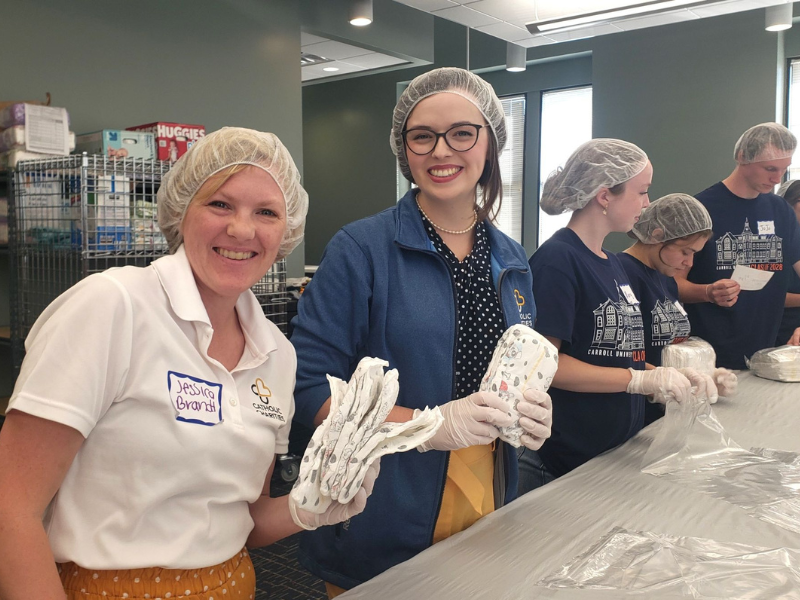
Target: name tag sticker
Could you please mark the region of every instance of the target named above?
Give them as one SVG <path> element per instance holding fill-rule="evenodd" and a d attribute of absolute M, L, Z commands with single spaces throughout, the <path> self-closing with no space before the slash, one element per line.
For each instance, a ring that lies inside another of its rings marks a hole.
<path fill-rule="evenodd" d="M 629 304 L 639 304 L 639 302 L 629 285 L 625 284 L 619 286 L 619 288 Z"/>
<path fill-rule="evenodd" d="M 172 404 L 176 411 L 176 419 L 180 421 L 212 426 L 222 422 L 221 407 L 222 384 L 210 382 L 191 376 L 168 370 L 168 388 Z"/>
<path fill-rule="evenodd" d="M 764 235 L 775 234 L 775 230 L 774 221 L 770 220 L 770 221 L 757 221 L 759 235 Z"/>
<path fill-rule="evenodd" d="M 680 302 L 676 300 L 675 302 L 674 300 L 674 305 L 679 312 L 685 316 L 687 316 L 687 313 Z"/>

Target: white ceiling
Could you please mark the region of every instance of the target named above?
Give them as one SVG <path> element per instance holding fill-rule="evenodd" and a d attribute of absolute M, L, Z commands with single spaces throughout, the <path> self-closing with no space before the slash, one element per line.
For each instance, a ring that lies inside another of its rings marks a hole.
<path fill-rule="evenodd" d="M 406 63 L 407 61 L 396 57 L 371 51 L 366 49 L 306 33 L 301 31 L 301 52 L 315 55 L 331 60 L 320 64 L 314 64 L 301 67 L 302 80 L 303 82 L 350 73 L 363 71 Z M 323 68 L 338 68 L 335 72 L 324 71 Z"/>
<path fill-rule="evenodd" d="M 618 19 L 592 26 L 560 32 L 530 34 L 526 28 L 527 23 L 546 19 L 565 13 L 573 15 L 588 11 L 594 11 L 610 3 L 618 5 L 639 3 L 640 0 L 610 2 L 606 0 L 394 0 L 394 1 L 467 26 L 482 32 L 525 47 L 531 47 L 690 20 L 733 13 L 786 3 L 786 0 L 706 0 L 702 5 L 655 14 Z"/>

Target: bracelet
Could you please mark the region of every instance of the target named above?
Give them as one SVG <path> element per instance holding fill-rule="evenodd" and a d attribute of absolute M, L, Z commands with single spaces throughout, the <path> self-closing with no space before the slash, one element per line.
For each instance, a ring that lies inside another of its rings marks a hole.
<path fill-rule="evenodd" d="M 707 284 L 706 289 L 706 295 L 707 301 L 713 304 L 715 304 L 715 303 L 712 296 L 709 294 L 709 290 L 712 284 Z"/>

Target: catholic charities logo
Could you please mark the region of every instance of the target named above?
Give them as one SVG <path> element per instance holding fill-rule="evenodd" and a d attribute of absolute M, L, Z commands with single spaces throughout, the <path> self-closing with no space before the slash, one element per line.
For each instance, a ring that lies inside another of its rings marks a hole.
<path fill-rule="evenodd" d="M 261 378 L 257 378 L 251 387 L 251 391 L 258 397 L 259 402 L 253 403 L 253 408 L 260 414 L 268 418 L 275 419 L 285 423 L 285 419 L 280 408 L 271 405 L 269 401 L 273 394 L 270 389 Z"/>

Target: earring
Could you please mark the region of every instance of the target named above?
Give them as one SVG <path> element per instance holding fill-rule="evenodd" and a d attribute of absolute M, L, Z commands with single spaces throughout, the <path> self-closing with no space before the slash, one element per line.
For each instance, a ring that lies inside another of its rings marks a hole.
<path fill-rule="evenodd" d="M 607 215 L 607 209 L 605 208 L 603 208 L 603 215 Z"/>

